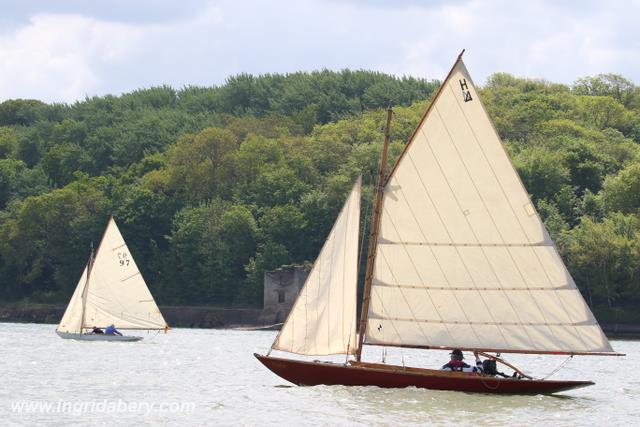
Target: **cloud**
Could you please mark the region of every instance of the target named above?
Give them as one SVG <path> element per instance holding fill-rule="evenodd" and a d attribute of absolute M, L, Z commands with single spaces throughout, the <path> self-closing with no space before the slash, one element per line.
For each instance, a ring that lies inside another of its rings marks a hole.
<path fill-rule="evenodd" d="M 323 69 L 371 69 L 402 75 L 442 79 L 462 48 L 466 48 L 465 61 L 476 82 L 481 83 L 492 73 L 500 72 L 567 83 L 586 75 L 608 72 L 618 73 L 640 83 L 640 28 L 633 22 L 640 11 L 640 2 L 578 2 L 482 0 L 434 1 L 403 0 L 399 2 L 318 0 L 251 1 L 145 0 L 133 3 L 123 0 L 96 2 L 72 0 L 68 2 L 32 1 L 1 18 L 2 22 L 10 21 L 0 33 L 0 100 L 17 97 L 69 102 L 88 96 L 121 93 L 139 88 L 167 84 L 173 86 L 222 84 L 227 76 L 243 72 L 255 74 Z"/>
<path fill-rule="evenodd" d="M 84 97 L 87 92 L 106 83 L 102 80 L 108 77 L 100 74 L 100 66 L 106 63 L 122 63 L 130 59 L 129 53 L 140 37 L 140 32 L 135 28 L 127 25 L 97 21 L 86 17 L 74 15 L 35 15 L 28 25 L 9 35 L 0 36 L 0 75 L 4 76 L 0 82 L 0 93 L 5 99 L 8 95 L 16 97 L 63 101 L 70 101 Z"/>

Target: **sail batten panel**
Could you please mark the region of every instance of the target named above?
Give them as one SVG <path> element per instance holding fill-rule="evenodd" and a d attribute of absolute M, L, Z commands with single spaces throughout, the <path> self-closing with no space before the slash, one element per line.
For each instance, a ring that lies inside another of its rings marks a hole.
<path fill-rule="evenodd" d="M 505 151 L 463 63 L 459 60 L 386 181 L 382 203 L 380 233 L 377 240 L 365 339 L 366 343 L 389 343 L 400 346 L 447 346 L 495 348 L 542 352 L 612 352 L 611 348 L 562 261 Z"/>
<path fill-rule="evenodd" d="M 356 312 L 358 243 L 361 183 L 359 178 L 345 203 L 288 316 L 272 348 L 278 350 L 307 355 L 353 354 L 356 350 Z"/>

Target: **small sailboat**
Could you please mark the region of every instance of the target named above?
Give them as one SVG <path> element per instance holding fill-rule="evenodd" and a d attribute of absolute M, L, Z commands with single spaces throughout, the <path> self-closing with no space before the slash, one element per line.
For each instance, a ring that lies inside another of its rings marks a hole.
<path fill-rule="evenodd" d="M 342 385 L 392 387 L 408 387 L 488 393 L 551 393 L 592 385 L 591 381 L 534 379 L 503 359 L 505 353 L 564 355 L 622 355 L 613 350 L 562 261 L 503 146 L 463 62 L 461 53 L 389 174 L 385 174 L 392 113 L 389 108 L 373 215 L 362 308 L 358 335 L 355 328 L 359 181 L 355 186 L 335 224 L 289 316 L 267 355 L 254 356 L 275 374 L 297 385 Z M 367 362 L 361 360 L 364 345 L 405 348 L 474 351 L 514 369 L 515 377 L 505 377 Z M 346 363 L 301 360 L 270 355 L 273 350 L 309 356 L 344 354 Z"/>
<path fill-rule="evenodd" d="M 145 282 L 113 218 L 110 217 L 100 244 L 94 256 L 93 250 L 56 332 L 61 338 L 91 341 L 139 341 L 143 337 L 100 333 L 93 333 L 94 327 L 103 330 L 112 325 L 121 330 L 167 330 L 168 327 Z"/>

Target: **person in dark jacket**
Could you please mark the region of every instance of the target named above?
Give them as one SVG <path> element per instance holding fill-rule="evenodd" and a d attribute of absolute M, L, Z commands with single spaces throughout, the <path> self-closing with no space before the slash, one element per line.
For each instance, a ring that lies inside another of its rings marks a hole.
<path fill-rule="evenodd" d="M 451 359 L 447 364 L 442 366 L 441 370 L 445 370 L 463 372 L 470 372 L 483 373 L 483 366 L 481 361 L 477 354 L 474 351 L 475 361 L 475 366 L 471 366 L 464 362 L 464 357 L 463 352 L 459 349 L 455 349 L 450 353 Z"/>

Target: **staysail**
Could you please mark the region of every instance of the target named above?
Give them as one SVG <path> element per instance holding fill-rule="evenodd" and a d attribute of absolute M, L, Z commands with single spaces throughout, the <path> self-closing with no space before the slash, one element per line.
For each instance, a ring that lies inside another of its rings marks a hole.
<path fill-rule="evenodd" d="M 360 177 L 354 186 L 331 231 L 272 348 L 297 354 L 310 355 L 353 354 L 356 349 L 356 309 L 357 287 L 358 247 L 361 182 Z"/>
<path fill-rule="evenodd" d="M 506 352 L 549 353 L 609 353 L 613 350 L 569 274 L 527 194 L 479 98 L 475 87 L 460 57 L 390 173 L 385 185 L 364 340 L 366 344 L 432 348 L 484 349 Z"/>
<path fill-rule="evenodd" d="M 87 281 L 88 264 L 84 270 L 80 278 L 70 301 L 66 309 L 58 328 L 59 331 L 73 333 L 81 333 L 82 325 L 83 301 L 83 294 Z"/>
<path fill-rule="evenodd" d="M 80 333 L 82 328 L 103 327 L 113 324 L 120 329 L 164 329 L 166 323 L 149 290 L 113 218 L 110 219 L 94 259 L 87 279 L 88 265 L 84 271 L 60 324 L 58 330 L 65 332 Z"/>

